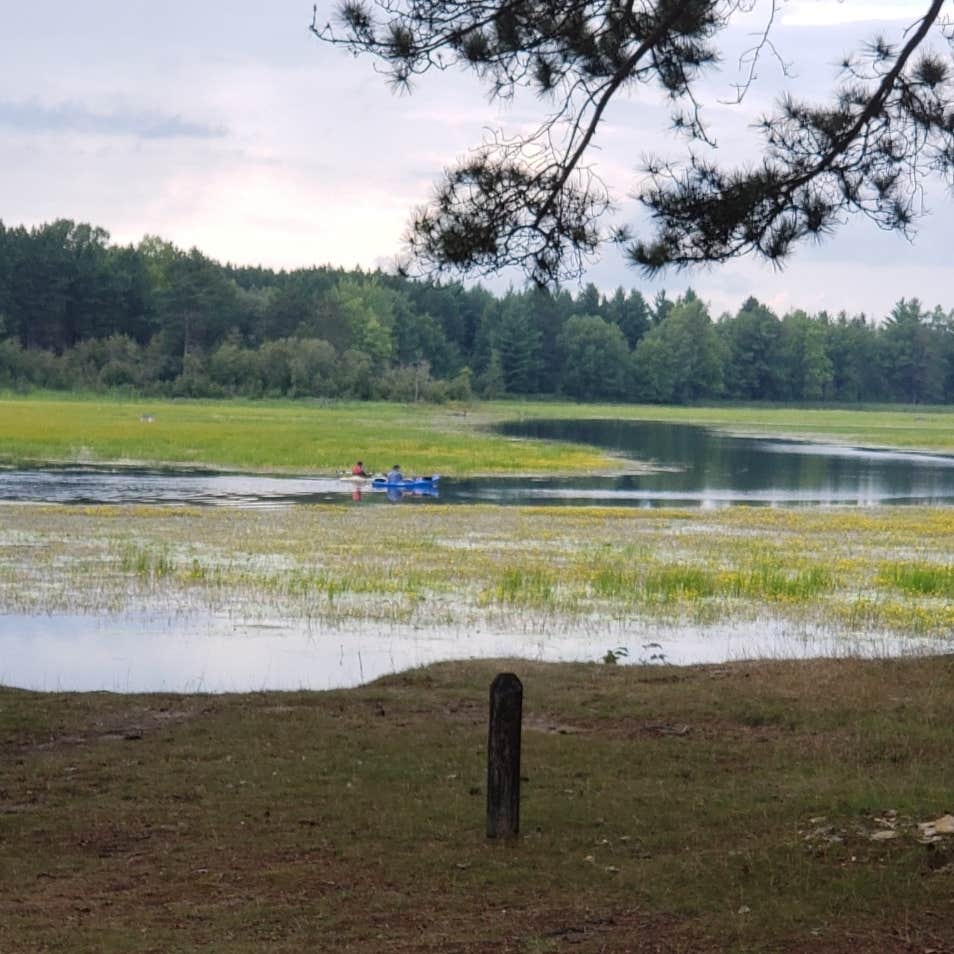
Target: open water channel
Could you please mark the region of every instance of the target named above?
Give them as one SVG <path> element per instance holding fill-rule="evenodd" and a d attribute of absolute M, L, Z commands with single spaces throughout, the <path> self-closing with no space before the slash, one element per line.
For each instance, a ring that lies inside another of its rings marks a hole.
<path fill-rule="evenodd" d="M 386 494 L 331 477 L 266 476 L 182 469 L 168 470 L 85 466 L 36 469 L 0 469 L 0 502 L 204 505 L 239 507 L 271 507 L 310 503 L 424 503 L 438 501 L 447 504 L 665 506 L 954 504 L 954 456 L 913 453 L 757 437 L 734 436 L 696 426 L 653 422 L 599 421 L 530 421 L 507 424 L 501 430 L 514 438 L 568 441 L 595 445 L 621 458 L 621 471 L 627 459 L 652 468 L 649 473 L 568 478 L 540 477 L 491 477 L 461 480 L 443 477 L 435 493 Z"/>
<path fill-rule="evenodd" d="M 653 468 L 650 473 L 586 478 L 490 478 L 440 481 L 437 495 L 397 495 L 363 491 L 339 479 L 89 467 L 0 470 L 0 503 L 24 502 L 282 507 L 318 502 L 339 502 L 344 506 L 404 503 L 601 505 L 616 506 L 780 506 L 954 504 L 954 457 L 728 435 L 699 427 L 648 422 L 586 421 L 534 421 L 508 424 L 503 430 L 512 437 L 589 443 Z M 700 629 L 634 624 L 626 634 L 549 633 L 545 638 L 510 632 L 433 632 L 389 626 L 386 631 L 330 632 L 300 621 L 250 622 L 230 616 L 167 614 L 0 616 L 0 684 L 47 690 L 180 691 L 236 691 L 350 686 L 409 667 L 452 658 L 515 656 L 545 660 L 599 660 L 613 640 L 626 638 L 631 661 L 690 663 L 768 656 L 779 658 L 843 654 L 890 655 L 922 649 L 918 642 L 877 636 L 852 642 L 805 628 L 782 630 L 765 622 Z M 929 648 L 937 652 L 954 647 L 934 640 Z"/>

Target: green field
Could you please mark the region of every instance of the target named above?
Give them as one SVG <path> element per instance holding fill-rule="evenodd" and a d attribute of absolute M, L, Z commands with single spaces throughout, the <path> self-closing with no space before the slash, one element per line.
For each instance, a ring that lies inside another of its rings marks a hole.
<path fill-rule="evenodd" d="M 524 418 L 624 418 L 699 423 L 735 432 L 824 438 L 846 443 L 954 452 L 954 409 L 854 410 L 742 407 L 677 408 L 501 402 L 456 407 L 362 403 L 326 405 L 304 402 L 160 401 L 87 399 L 54 395 L 0 397 L 0 461 L 11 463 L 40 462 L 121 462 L 216 467 L 239 470 L 329 474 L 348 468 L 360 457 L 370 469 L 382 471 L 399 462 L 407 472 L 436 472 L 453 476 L 526 473 L 607 473 L 631 466 L 586 447 L 511 440 L 487 431 L 493 423 Z"/>

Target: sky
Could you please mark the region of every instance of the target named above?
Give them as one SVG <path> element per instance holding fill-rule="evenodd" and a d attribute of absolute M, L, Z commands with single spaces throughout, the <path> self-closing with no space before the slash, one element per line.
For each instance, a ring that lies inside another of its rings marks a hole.
<path fill-rule="evenodd" d="M 313 9 L 306 0 L 162 0 L 93 0 L 37 4 L 0 0 L 0 143 L 0 218 L 8 228 L 67 218 L 104 227 L 117 244 L 135 243 L 149 233 L 223 261 L 287 269 L 315 265 L 388 269 L 399 253 L 410 211 L 427 200 L 442 170 L 479 144 L 489 131 L 529 129 L 543 114 L 541 104 L 529 93 L 510 104 L 492 103 L 473 77 L 455 71 L 421 77 L 411 94 L 395 94 L 370 61 L 318 42 L 308 31 Z M 951 256 L 954 245 L 954 199 L 942 183 L 931 183 L 925 194 L 926 215 L 913 242 L 856 217 L 821 246 L 802 245 L 781 272 L 748 258 L 716 267 L 665 273 L 648 281 L 611 248 L 582 277 L 608 294 L 619 286 L 639 289 L 649 300 L 662 288 L 672 297 L 692 286 L 715 315 L 734 311 L 752 294 L 781 314 L 792 308 L 863 313 L 878 321 L 902 297 L 954 309 Z M 724 66 L 703 85 L 707 116 L 726 162 L 753 161 L 759 145 L 750 123 L 769 108 L 783 87 L 820 98 L 832 87 L 840 57 L 880 30 L 896 36 L 924 7 L 915 0 L 791 0 L 781 5 L 771 36 L 789 74 L 770 56 L 762 56 L 757 80 L 741 106 L 729 106 L 740 54 L 751 47 L 769 8 L 757 0 L 753 11 L 728 35 Z M 686 145 L 667 131 L 668 110 L 654 90 L 641 88 L 611 106 L 591 161 L 618 201 L 615 220 L 643 224 L 632 196 L 646 155 L 685 156 Z M 519 275 L 506 274 L 480 281 L 497 292 L 522 284 Z M 318 18 L 327 19 L 332 9 L 322 2 Z"/>

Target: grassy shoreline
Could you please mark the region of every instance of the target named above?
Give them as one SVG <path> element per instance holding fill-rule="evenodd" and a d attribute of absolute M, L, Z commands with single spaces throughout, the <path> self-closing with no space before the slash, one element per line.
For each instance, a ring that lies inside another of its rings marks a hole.
<path fill-rule="evenodd" d="M 954 950 L 949 906 L 954 875 L 954 837 L 919 827 L 951 811 L 954 661 L 940 660 L 768 662 L 677 669 L 494 661 L 434 666 L 349 691 L 228 696 L 141 696 L 0 691 L 0 949 L 25 954 L 53 951 L 152 952 L 441 952 L 759 952 L 895 953 Z M 522 835 L 517 844 L 486 842 L 483 832 L 487 689 L 494 673 L 511 667 L 525 682 Z"/>

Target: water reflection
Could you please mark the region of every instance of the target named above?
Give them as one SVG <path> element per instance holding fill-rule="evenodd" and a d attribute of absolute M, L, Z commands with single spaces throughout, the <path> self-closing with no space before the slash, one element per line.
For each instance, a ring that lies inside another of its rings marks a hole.
<path fill-rule="evenodd" d="M 278 507 L 304 503 L 376 504 L 388 503 L 513 504 L 718 507 L 730 505 L 877 505 L 954 503 L 954 456 L 861 449 L 829 444 L 727 435 L 698 426 L 638 421 L 543 421 L 514 422 L 499 428 L 504 434 L 525 438 L 586 443 L 655 467 L 652 473 L 610 477 L 441 479 L 440 487 L 405 490 L 356 485 L 351 480 L 328 477 L 285 477 L 183 470 L 124 469 L 103 467 L 73 467 L 30 470 L 0 469 L 0 501 L 12 502 L 185 504 L 242 507 Z"/>
<path fill-rule="evenodd" d="M 767 438 L 733 436 L 697 426 L 635 421 L 543 421 L 511 422 L 500 429 L 508 435 L 547 440 L 585 442 L 624 456 L 654 464 L 657 472 L 588 482 L 567 480 L 549 488 L 529 488 L 530 495 L 624 501 L 647 505 L 806 504 L 848 504 L 865 505 L 910 503 L 937 504 L 954 502 L 954 456 L 854 448 L 845 446 Z"/>
<path fill-rule="evenodd" d="M 671 627 L 636 623 L 597 634 L 564 631 L 535 635 L 499 632 L 439 632 L 403 627 L 328 630 L 299 621 L 280 620 L 257 625 L 217 616 L 187 616 L 152 614 L 111 616 L 49 615 L 38 617 L 12 614 L 0 617 L 0 684 L 41 691 L 206 692 L 347 688 L 408 668 L 454 659 L 516 657 L 544 661 L 599 661 L 610 647 L 626 646 L 625 663 L 715 663 L 751 658 L 882 657 L 952 650 L 954 640 L 869 636 L 846 637 L 811 628 L 769 620 L 698 627 Z"/>
<path fill-rule="evenodd" d="M 206 470 L 84 467 L 48 467 L 41 469 L 0 469 L 0 501 L 76 504 L 128 504 L 226 506 L 242 508 L 285 506 L 304 503 L 381 502 L 410 501 L 438 497 L 437 488 L 419 492 L 400 492 L 393 498 L 386 488 L 376 488 L 333 477 L 292 477 L 223 473 Z"/>

